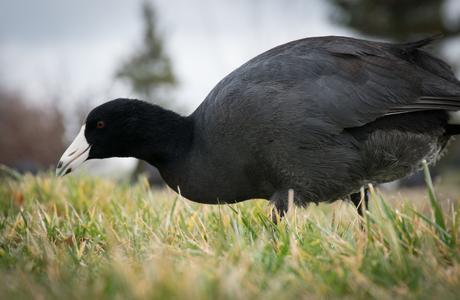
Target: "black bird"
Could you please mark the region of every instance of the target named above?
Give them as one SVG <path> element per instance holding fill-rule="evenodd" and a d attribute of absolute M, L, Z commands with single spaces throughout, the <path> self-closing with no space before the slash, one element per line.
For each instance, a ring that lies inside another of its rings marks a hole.
<path fill-rule="evenodd" d="M 433 163 L 441 154 L 452 135 L 460 134 L 460 84 L 448 64 L 420 49 L 431 42 L 432 38 L 405 44 L 394 44 L 331 36 L 297 40 L 274 48 L 250 60 L 221 80 L 196 110 L 190 116 L 181 116 L 173 112 L 139 100 L 117 99 L 96 107 L 89 115 L 79 134 L 63 155 L 58 165 L 57 174 L 62 175 L 70 172 L 87 159 L 115 157 L 136 157 L 156 166 L 168 185 L 192 201 L 209 204 L 234 203 L 254 198 L 270 199 L 281 215 L 286 211 L 288 190 L 294 189 L 294 202 L 299 205 L 349 197 L 358 206 L 360 188 L 370 183 L 376 184 L 391 181 L 408 175 L 421 168 L 424 160 Z"/>

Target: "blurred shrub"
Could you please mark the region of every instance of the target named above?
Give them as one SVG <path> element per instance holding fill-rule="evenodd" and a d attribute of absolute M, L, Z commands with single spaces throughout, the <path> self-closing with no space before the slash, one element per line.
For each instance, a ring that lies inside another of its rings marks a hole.
<path fill-rule="evenodd" d="M 63 116 L 56 106 L 52 103 L 36 105 L 31 104 L 18 93 L 10 92 L 4 90 L 0 90 L 0 163 L 16 169 L 23 172 L 29 171 L 34 173 L 41 169 L 48 168 L 56 163 L 57 160 L 64 151 L 64 120 Z"/>

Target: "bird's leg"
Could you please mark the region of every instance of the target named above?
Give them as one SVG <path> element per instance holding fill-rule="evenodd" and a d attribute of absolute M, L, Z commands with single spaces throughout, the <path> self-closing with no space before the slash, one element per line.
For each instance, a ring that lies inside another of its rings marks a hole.
<path fill-rule="evenodd" d="M 363 199 L 361 199 L 361 192 L 357 192 L 349 195 L 351 201 L 355 206 L 357 209 L 358 213 L 362 216 L 363 216 L 365 211 L 368 207 L 369 196 L 368 195 L 368 188 L 365 188 L 364 191 Z"/>
<path fill-rule="evenodd" d="M 288 195 L 288 191 L 284 191 L 280 192 L 276 192 L 271 196 L 270 201 L 274 206 L 271 212 L 271 216 L 273 223 L 277 224 L 283 217 L 287 212 L 289 207 Z"/>

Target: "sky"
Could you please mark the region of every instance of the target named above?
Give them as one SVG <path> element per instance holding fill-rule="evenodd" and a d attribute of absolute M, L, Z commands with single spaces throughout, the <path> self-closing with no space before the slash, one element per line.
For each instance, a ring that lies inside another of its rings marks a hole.
<path fill-rule="evenodd" d="M 126 59 L 141 46 L 142 35 L 141 0 L 43 0 L 39 1 L 21 0 L 1 0 L 0 5 L 0 83 L 20 92 L 32 101 L 38 102 L 51 97 L 59 97 L 68 111 L 75 109 L 73 105 L 83 100 L 94 105 L 119 97 L 135 97 L 130 87 L 124 82 L 114 79 L 115 72 Z M 355 32 L 332 23 L 330 16 L 335 10 L 323 0 L 193 0 L 151 0 L 157 12 L 159 29 L 164 39 L 167 52 L 172 59 L 174 71 L 179 81 L 178 90 L 171 96 L 184 113 L 190 113 L 197 107 L 219 80 L 252 57 L 275 46 L 296 39 L 313 36 L 332 35 L 358 36 Z M 460 0 L 449 0 L 445 10 L 450 19 L 458 16 L 460 11 Z M 447 54 L 460 62 L 460 40 L 457 49 Z M 74 126 L 71 135 L 79 129 Z"/>

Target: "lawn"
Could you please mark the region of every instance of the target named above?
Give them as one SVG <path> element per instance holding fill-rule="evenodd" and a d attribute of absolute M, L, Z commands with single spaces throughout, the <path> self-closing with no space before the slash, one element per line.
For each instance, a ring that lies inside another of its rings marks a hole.
<path fill-rule="evenodd" d="M 85 176 L 57 178 L 50 174 L 0 179 L 0 298 L 7 299 L 237 299 L 331 299 L 338 298 L 361 299 L 367 298 L 390 299 L 399 298 L 414 299 L 460 299 L 460 244 L 459 215 L 460 197 L 439 201 L 431 188 L 417 199 L 394 195 L 389 202 L 377 190 L 373 192 L 368 213 L 362 221 L 349 203 L 339 202 L 292 209 L 284 220 L 275 226 L 269 217 L 270 207 L 265 200 L 250 201 L 236 205 L 208 206 L 193 203 L 166 189 L 154 189 L 143 178 L 133 185 Z"/>

